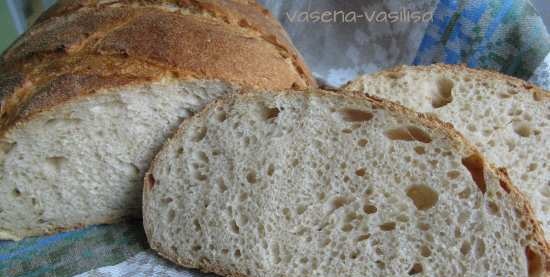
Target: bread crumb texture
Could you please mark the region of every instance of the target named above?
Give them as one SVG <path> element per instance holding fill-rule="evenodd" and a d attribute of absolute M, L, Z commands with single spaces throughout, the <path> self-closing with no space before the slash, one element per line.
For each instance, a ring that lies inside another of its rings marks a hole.
<path fill-rule="evenodd" d="M 158 154 L 148 175 L 155 179 L 154 186 L 146 186 L 144 193 L 144 225 L 151 246 L 163 256 L 181 265 L 231 276 L 544 276 L 548 259 L 548 248 L 525 201 L 513 186 L 508 192 L 501 185 L 505 178 L 484 161 L 483 157 L 448 126 L 430 117 L 418 115 L 394 104 L 356 94 L 340 94 L 318 91 L 296 93 L 251 93 L 227 98 L 211 105 L 184 123 L 175 135 Z"/>

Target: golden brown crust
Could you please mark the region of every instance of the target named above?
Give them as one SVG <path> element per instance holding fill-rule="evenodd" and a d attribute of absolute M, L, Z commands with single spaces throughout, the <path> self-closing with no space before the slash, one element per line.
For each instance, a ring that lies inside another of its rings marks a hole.
<path fill-rule="evenodd" d="M 398 104 L 387 100 L 356 91 L 337 92 L 318 90 L 307 90 L 299 93 L 313 95 L 326 94 L 341 97 L 349 97 L 359 100 L 367 100 L 379 108 L 400 114 L 404 117 L 416 120 L 433 131 L 442 133 L 449 138 L 452 147 L 468 156 L 474 154 L 481 157 L 484 170 L 489 170 L 499 177 L 500 187 L 505 194 L 509 196 L 523 220 L 525 228 L 530 228 L 531 232 L 529 239 L 532 243 L 526 246 L 526 251 L 532 255 L 527 255 L 529 259 L 539 259 L 543 268 L 543 276 L 550 274 L 550 244 L 545 240 L 543 230 L 539 224 L 528 200 L 512 183 L 507 174 L 486 161 L 483 155 L 450 124 L 442 121 L 434 116 L 416 112 Z M 174 255 L 170 255 L 170 249 L 165 249 L 155 242 L 150 240 L 151 232 L 149 220 L 147 216 L 146 205 L 148 194 L 152 188 L 150 181 L 154 177 L 150 177 L 161 154 L 172 141 L 181 136 L 185 128 L 191 120 L 197 120 L 205 116 L 209 111 L 240 96 L 233 94 L 214 101 L 209 104 L 200 112 L 192 118 L 188 118 L 183 121 L 176 132 L 164 144 L 153 160 L 149 169 L 145 175 L 143 194 L 143 222 L 146 235 L 153 250 L 169 260 L 181 266 L 198 269 L 205 272 L 212 272 L 223 276 L 246 277 L 245 273 L 231 272 L 211 261 L 207 263 L 182 260 Z M 239 94 L 244 97 L 252 97 L 258 92 L 244 90 Z M 292 94 L 297 92 L 284 91 L 279 94 Z M 533 261 L 529 260 L 528 262 L 530 269 Z"/>
<path fill-rule="evenodd" d="M 244 0 L 132 0 L 119 0 L 103 2 L 96 0 L 62 0 L 55 5 L 46 12 L 37 20 L 37 25 L 49 19 L 63 16 L 84 8 L 103 7 L 108 6 L 121 5 L 154 6 L 160 6 L 173 5 L 185 8 L 195 12 L 205 12 L 230 24 L 257 31 L 261 37 L 279 47 L 284 51 L 286 56 L 290 56 L 295 64 L 297 70 L 311 86 L 315 85 L 314 81 L 298 52 L 294 47 L 283 28 L 273 17 L 268 10 L 258 4 L 254 1 Z"/>
<path fill-rule="evenodd" d="M 113 1 L 83 0 L 75 1 L 61 1 L 39 19 L 37 23 L 12 45 L 2 56 L 0 63 L 0 76 L 1 108 L 0 133 L 4 133 L 15 124 L 63 103 L 107 88 L 155 81 L 167 76 L 180 79 L 215 79 L 246 87 L 277 89 L 305 88 L 315 83 L 302 61 L 277 22 L 255 3 L 234 0 L 214 1 L 127 0 Z M 256 18 L 249 26 L 238 18 Z M 272 42 L 265 37 L 275 37 Z"/>

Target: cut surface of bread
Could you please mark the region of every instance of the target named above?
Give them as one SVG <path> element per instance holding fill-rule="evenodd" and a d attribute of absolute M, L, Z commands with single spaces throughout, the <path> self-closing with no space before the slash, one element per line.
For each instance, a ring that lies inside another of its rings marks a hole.
<path fill-rule="evenodd" d="M 45 234 L 91 224 L 110 223 L 128 215 L 140 216 L 142 180 L 150 159 L 164 140 L 182 119 L 197 111 L 209 101 L 222 94 L 231 93 L 241 87 L 272 89 L 305 88 L 316 83 L 280 25 L 268 12 L 254 1 L 222 0 L 175 1 L 169 0 L 64 0 L 58 2 L 37 20 L 35 24 L 1 55 L 0 62 L 0 239 L 19 239 L 27 236 Z"/>
<path fill-rule="evenodd" d="M 185 121 L 157 155 L 145 177 L 143 210 L 144 226 L 150 245 L 163 256 L 180 265 L 228 276 L 410 276 L 544 276 L 549 259 L 548 247 L 528 203 L 503 174 L 486 163 L 481 155 L 450 127 L 433 118 L 416 114 L 396 104 L 358 94 L 317 91 L 301 92 L 251 92 L 219 100 Z"/>
<path fill-rule="evenodd" d="M 470 69 L 463 66 L 434 65 L 425 67 L 415 67 L 405 66 L 368 76 L 361 77 L 345 88 L 349 90 L 358 90 L 394 101 L 420 112 L 434 114 L 444 121 L 449 122 L 481 150 L 491 163 L 506 169 L 512 181 L 532 202 L 533 207 L 544 228 L 547 239 L 550 239 L 550 93 L 519 80 L 496 73 Z"/>
<path fill-rule="evenodd" d="M 197 111 L 209 101 L 220 95 L 234 92 L 234 88 L 223 83 L 211 81 L 167 81 L 143 86 L 130 86 L 102 92 L 64 105 L 35 119 L 23 122 L 6 134 L 0 142 L 1 151 L 0 162 L 4 171 L 0 193 L 1 197 L 0 206 L 0 237 L 10 239 L 50 232 L 61 226 L 72 227 L 100 222 L 110 222 L 127 215 L 140 216 L 141 190 L 139 185 L 154 153 L 182 119 Z"/>

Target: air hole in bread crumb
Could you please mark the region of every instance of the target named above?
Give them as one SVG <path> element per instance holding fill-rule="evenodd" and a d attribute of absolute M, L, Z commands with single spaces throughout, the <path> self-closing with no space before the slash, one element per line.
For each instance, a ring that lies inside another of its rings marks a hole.
<path fill-rule="evenodd" d="M 47 162 L 51 167 L 51 168 L 57 171 L 61 170 L 66 162 L 67 162 L 67 158 L 60 156 L 56 156 L 52 157 L 48 157 L 46 160 Z"/>
<path fill-rule="evenodd" d="M 355 220 L 360 220 L 361 218 L 361 216 L 360 216 L 354 212 L 353 211 L 348 213 L 347 213 L 344 219 L 345 222 L 347 223 L 351 222 Z"/>
<path fill-rule="evenodd" d="M 201 162 L 208 163 L 209 161 L 208 157 L 205 152 L 202 151 L 198 151 L 194 153 L 194 157 L 196 161 L 197 160 Z"/>
<path fill-rule="evenodd" d="M 282 210 L 284 217 L 285 215 L 286 220 L 290 221 L 292 217 L 291 218 L 290 210 L 287 208 L 283 208 L 283 210 Z"/>
<path fill-rule="evenodd" d="M 267 170 L 267 174 L 268 176 L 272 176 L 275 170 L 274 166 L 273 164 L 269 164 Z"/>
<path fill-rule="evenodd" d="M 431 188 L 427 186 L 423 185 L 413 185 L 407 189 L 407 196 L 411 199 L 418 210 L 426 210 L 432 208 L 438 201 L 438 193 Z"/>
<path fill-rule="evenodd" d="M 431 255 L 431 251 L 429 247 L 425 245 L 422 245 L 420 249 L 420 252 L 421 256 L 426 257 L 432 256 Z"/>
<path fill-rule="evenodd" d="M 242 254 L 241 253 L 240 249 L 236 249 L 234 252 L 234 256 L 238 258 L 240 258 Z"/>
<path fill-rule="evenodd" d="M 422 146 L 418 146 L 414 147 L 415 152 L 419 155 L 422 155 L 426 153 L 425 148 Z"/>
<path fill-rule="evenodd" d="M 471 247 L 469 242 L 467 241 L 463 241 L 461 247 L 460 246 L 460 251 L 462 254 L 463 255 L 467 255 L 470 251 Z"/>
<path fill-rule="evenodd" d="M 255 184 L 257 181 L 257 179 L 256 172 L 252 170 L 246 175 L 247 182 L 251 184 Z"/>
<path fill-rule="evenodd" d="M 12 191 L 13 196 L 18 197 L 19 197 L 23 194 L 21 192 L 18 188 L 14 188 Z"/>
<path fill-rule="evenodd" d="M 471 193 L 469 188 L 466 188 L 458 194 L 459 198 L 462 199 L 466 199 L 470 196 L 470 192 Z"/>
<path fill-rule="evenodd" d="M 207 133 L 207 128 L 203 126 L 198 126 L 200 127 L 196 127 L 193 129 L 193 133 L 191 134 L 192 138 L 191 138 L 193 142 L 198 142 L 204 139 Z"/>
<path fill-rule="evenodd" d="M 418 223 L 418 225 L 417 225 L 420 230 L 424 231 L 428 231 L 430 229 L 430 225 L 426 223 Z"/>
<path fill-rule="evenodd" d="M 205 175 L 201 174 L 201 172 L 197 170 L 193 172 L 193 176 L 195 180 L 200 181 L 198 182 L 206 181 L 208 177 Z"/>
<path fill-rule="evenodd" d="M 356 242 L 364 241 L 365 240 L 369 239 L 371 235 L 369 234 L 364 234 L 362 235 L 361 235 L 356 238 Z"/>
<path fill-rule="evenodd" d="M 440 108 L 452 102 L 453 101 L 452 90 L 454 85 L 452 81 L 448 79 L 444 78 L 437 80 L 437 89 L 433 95 L 431 101 L 433 109 L 434 108 Z"/>
<path fill-rule="evenodd" d="M 263 223 L 259 223 L 258 226 L 258 234 L 260 238 L 264 238 L 265 236 L 265 228 Z"/>
<path fill-rule="evenodd" d="M 425 132 L 421 129 L 415 126 L 405 126 L 386 130 L 384 133 L 386 137 L 392 140 L 415 141 L 426 143 L 430 143 L 432 140 L 430 136 Z"/>
<path fill-rule="evenodd" d="M 408 273 L 408 275 L 415 275 L 421 273 L 423 270 L 423 268 L 421 264 L 419 263 L 415 263 L 411 268 Z"/>
<path fill-rule="evenodd" d="M 499 208 L 497 204 L 492 201 L 488 201 L 487 204 L 487 209 L 490 214 L 496 216 L 500 216 Z"/>
<path fill-rule="evenodd" d="M 220 111 L 216 113 L 215 118 L 217 121 L 222 122 L 226 120 L 227 119 L 227 115 L 225 111 Z"/>
<path fill-rule="evenodd" d="M 304 213 L 306 209 L 306 207 L 302 205 L 301 205 L 297 207 L 297 211 L 296 211 L 298 215 L 300 215 Z"/>
<path fill-rule="evenodd" d="M 238 216 L 239 222 L 239 226 L 245 226 L 248 222 L 249 221 L 248 216 L 247 216 L 244 214 L 240 214 L 239 218 Z"/>
<path fill-rule="evenodd" d="M 363 211 L 367 214 L 373 214 L 377 212 L 377 207 L 373 205 L 367 204 L 363 206 Z"/>
<path fill-rule="evenodd" d="M 173 198 L 169 197 L 164 197 L 166 198 L 161 199 L 161 203 L 165 205 L 166 205 L 172 202 L 173 200 Z"/>
<path fill-rule="evenodd" d="M 476 244 L 475 251 L 475 255 L 478 259 L 484 256 L 485 254 L 485 244 L 483 240 L 481 239 L 477 239 Z"/>
<path fill-rule="evenodd" d="M 460 176 L 460 172 L 455 170 L 447 172 L 447 177 L 452 180 L 453 180 L 459 177 Z"/>
<path fill-rule="evenodd" d="M 330 210 L 331 212 L 344 206 L 348 204 L 353 200 L 349 198 L 342 196 L 336 196 L 332 198 L 330 202 Z"/>
<path fill-rule="evenodd" d="M 409 219 L 405 214 L 401 214 L 399 215 L 398 215 L 396 219 L 401 222 L 405 222 L 404 223 L 409 221 Z"/>
<path fill-rule="evenodd" d="M 217 183 L 218 191 L 221 193 L 225 192 L 227 189 L 226 185 L 225 187 L 225 183 L 223 179 L 224 178 L 219 178 L 218 182 Z"/>
<path fill-rule="evenodd" d="M 506 99 L 511 97 L 511 95 L 504 92 L 500 92 L 502 93 L 498 93 L 497 96 L 502 99 Z"/>
<path fill-rule="evenodd" d="M 342 132 L 347 134 L 351 134 L 352 132 L 352 130 L 350 129 L 343 129 Z"/>
<path fill-rule="evenodd" d="M 202 228 L 200 223 L 198 219 L 195 218 L 193 221 L 193 224 L 196 232 L 200 232 Z"/>
<path fill-rule="evenodd" d="M 484 177 L 484 167 L 483 160 L 479 154 L 475 153 L 471 155 L 462 159 L 462 164 L 467 168 L 471 175 L 474 181 L 482 193 L 486 193 L 486 185 Z"/>
<path fill-rule="evenodd" d="M 396 226 L 396 223 L 394 222 L 388 222 L 384 223 L 380 225 L 379 226 L 382 231 L 391 231 L 395 230 Z"/>
<path fill-rule="evenodd" d="M 373 114 L 369 112 L 355 109 L 354 109 L 349 108 L 338 111 L 338 113 L 340 117 L 343 121 L 352 122 L 362 122 L 371 120 L 373 118 Z"/>
<path fill-rule="evenodd" d="M 532 128 L 529 122 L 523 121 L 521 122 L 517 122 L 513 124 L 513 128 L 515 133 L 521 137 L 529 137 L 532 133 Z"/>
<path fill-rule="evenodd" d="M 16 143 L 14 142 L 8 142 L 2 141 L 4 142 L 0 142 L 0 153 L 4 153 L 2 154 L 6 155 L 15 147 Z"/>
<path fill-rule="evenodd" d="M 366 139 L 361 139 L 358 141 L 358 145 L 362 147 L 366 146 L 368 142 L 368 140 Z"/>
<path fill-rule="evenodd" d="M 318 197 L 318 198 L 320 201 L 324 200 L 326 196 L 324 192 L 319 192 Z"/>
<path fill-rule="evenodd" d="M 331 239 L 327 239 L 329 238 L 325 239 L 322 241 L 321 240 L 320 246 L 323 248 L 327 246 L 332 242 Z"/>
<path fill-rule="evenodd" d="M 79 118 L 54 118 L 47 120 L 44 125 L 47 127 L 53 125 L 59 125 L 57 126 L 64 125 L 69 125 L 73 124 L 75 125 L 80 124 L 83 120 Z"/>
<path fill-rule="evenodd" d="M 341 229 L 344 232 L 351 232 L 349 231 L 353 230 L 353 226 L 350 224 L 344 224 Z"/>
<path fill-rule="evenodd" d="M 262 110 L 262 116 L 263 120 L 268 121 L 272 121 L 276 119 L 279 115 L 281 111 L 282 110 L 276 107 L 270 107 L 264 106 Z"/>
<path fill-rule="evenodd" d="M 230 224 L 229 228 L 231 232 L 232 231 L 234 234 L 238 234 L 240 233 L 240 229 L 235 220 L 234 219 L 230 221 L 229 226 Z"/>
<path fill-rule="evenodd" d="M 200 245 L 193 245 L 191 250 L 195 252 L 200 251 L 202 248 L 202 246 Z"/>
<path fill-rule="evenodd" d="M 168 222 L 172 222 L 175 218 L 175 211 L 172 209 L 170 209 L 167 216 L 167 220 Z"/>
<path fill-rule="evenodd" d="M 466 210 L 467 211 L 462 211 L 459 215 L 457 221 L 459 224 L 463 224 L 467 222 L 469 220 L 470 216 L 470 212 Z"/>

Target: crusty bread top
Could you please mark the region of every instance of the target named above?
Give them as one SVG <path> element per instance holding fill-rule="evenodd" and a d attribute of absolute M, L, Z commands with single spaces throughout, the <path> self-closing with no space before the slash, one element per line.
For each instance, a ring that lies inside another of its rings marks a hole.
<path fill-rule="evenodd" d="M 344 93 L 318 90 L 301 91 L 299 95 L 342 97 L 347 97 L 361 101 L 370 101 L 374 107 L 400 114 L 405 118 L 411 118 L 435 132 L 440 133 L 449 138 L 454 149 L 460 149 L 465 153 L 469 153 L 469 157 L 474 157 L 481 159 L 475 162 L 482 164 L 482 171 L 491 171 L 499 177 L 499 183 L 503 190 L 514 203 L 514 208 L 520 215 L 522 224 L 529 227 L 530 231 L 529 240 L 531 240 L 530 247 L 526 248 L 526 254 L 530 266 L 537 267 L 529 270 L 542 270 L 545 277 L 550 271 L 550 244 L 546 241 L 542 230 L 527 199 L 522 194 L 511 182 L 505 171 L 496 168 L 485 160 L 483 156 L 479 151 L 448 123 L 443 122 L 436 117 L 429 114 L 417 113 L 393 102 L 376 97 L 353 91 L 348 91 Z M 238 97 L 254 99 L 258 92 L 244 90 L 238 95 L 230 95 L 212 102 L 204 109 L 193 117 L 185 119 L 178 129 L 158 153 L 154 159 L 149 170 L 145 175 L 143 194 L 145 204 L 155 186 L 155 178 L 152 174 L 159 165 L 161 159 L 170 149 L 170 145 L 178 142 L 192 121 L 207 121 L 207 116 L 209 112 L 228 103 L 233 103 Z M 153 243 L 152 248 L 160 252 L 160 254 L 170 260 L 183 266 L 191 266 L 193 263 L 187 263 L 177 257 L 162 252 L 162 247 Z M 201 264 L 202 270 L 230 276 L 241 276 L 234 272 L 227 272 L 224 268 L 210 267 Z M 151 219 L 144 216 L 144 228 L 149 239 L 151 238 Z M 289 91 L 277 92 L 282 97 L 293 97 L 296 92 Z M 147 215 L 147 205 L 143 205 L 143 214 Z M 481 192 L 485 193 L 484 189 L 476 182 Z"/>
<path fill-rule="evenodd" d="M 20 120 L 74 98 L 94 93 L 99 90 L 137 83 L 146 83 L 163 78 L 194 79 L 216 79 L 247 87 L 276 89 L 303 88 L 317 85 L 282 28 L 267 11 L 253 1 L 224 0 L 220 1 L 205 0 L 189 1 L 149 0 L 125 0 L 113 1 L 91 0 L 70 1 L 59 2 L 39 18 L 37 22 L 2 55 L 0 62 L 0 133 L 4 132 Z"/>

